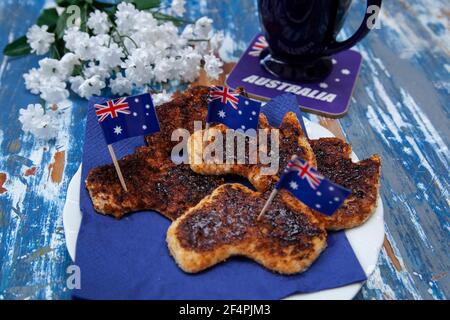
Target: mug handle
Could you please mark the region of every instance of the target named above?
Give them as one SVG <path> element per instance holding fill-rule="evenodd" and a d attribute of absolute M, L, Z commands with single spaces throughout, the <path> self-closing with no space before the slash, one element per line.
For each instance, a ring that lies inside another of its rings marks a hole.
<path fill-rule="evenodd" d="M 351 37 L 346 40 L 341 42 L 335 41 L 325 50 L 325 54 L 329 55 L 348 49 L 352 47 L 362 39 L 375 27 L 375 23 L 381 9 L 382 0 L 368 0 L 367 3 L 366 13 L 363 21 L 361 25 L 357 31 Z M 368 26 L 370 22 L 372 25 Z M 372 19 L 372 21 L 368 21 Z"/>

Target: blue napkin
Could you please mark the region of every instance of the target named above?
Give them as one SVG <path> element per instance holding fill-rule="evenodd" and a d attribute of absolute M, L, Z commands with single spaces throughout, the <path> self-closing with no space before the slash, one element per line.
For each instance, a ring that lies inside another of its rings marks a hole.
<path fill-rule="evenodd" d="M 200 273 L 192 275 L 184 273 L 177 265 L 169 253 L 165 240 L 170 221 L 154 211 L 139 212 L 127 216 L 120 220 L 95 213 L 84 182 L 89 171 L 94 167 L 111 162 L 103 136 L 92 107 L 88 111 L 83 161 L 80 203 L 83 216 L 76 249 L 76 263 L 81 269 L 81 288 L 73 291 L 73 297 L 80 299 L 280 299 L 299 292 L 312 292 L 363 281 L 366 277 L 346 237 L 344 232 L 329 233 L 328 247 L 307 271 L 298 275 L 286 276 L 273 273 L 256 263 L 246 258 L 236 257 Z M 142 136 L 118 142 L 114 146 L 116 154 L 120 157 L 134 152 L 135 147 L 145 144 Z M 277 103 L 277 107 L 269 103 L 264 106 L 263 110 L 272 124 L 278 124 L 285 112 L 284 104 Z M 300 111 L 297 106 L 293 111 L 300 115 Z"/>

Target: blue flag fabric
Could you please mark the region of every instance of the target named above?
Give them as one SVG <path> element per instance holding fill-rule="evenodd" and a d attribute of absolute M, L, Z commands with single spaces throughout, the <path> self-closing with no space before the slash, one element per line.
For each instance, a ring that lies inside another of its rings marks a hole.
<path fill-rule="evenodd" d="M 227 87 L 222 87 L 216 86 L 210 88 L 210 95 L 208 107 L 208 112 L 207 123 L 221 123 L 232 129 L 237 130 L 239 129 L 244 130 L 252 129 L 257 130 L 261 107 L 261 103 L 244 97 L 235 91 Z"/>
<path fill-rule="evenodd" d="M 151 134 L 161 131 L 151 96 L 148 93 L 139 95 L 121 98 L 113 100 L 93 97 L 89 102 L 89 108 L 94 108 L 97 119 L 102 129 L 107 144 L 111 144 L 127 138 Z"/>
<path fill-rule="evenodd" d="M 289 191 L 296 197 L 311 208 L 327 215 L 331 215 L 342 205 L 346 198 L 350 195 L 351 191 L 330 181 L 323 176 L 312 166 L 308 162 L 298 158 L 295 158 L 288 163 L 288 165 L 276 186 L 277 189 L 286 189 Z"/>

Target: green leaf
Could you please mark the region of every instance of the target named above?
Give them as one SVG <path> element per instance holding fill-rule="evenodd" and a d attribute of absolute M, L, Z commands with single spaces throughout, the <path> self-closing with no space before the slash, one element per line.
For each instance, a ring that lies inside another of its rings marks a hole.
<path fill-rule="evenodd" d="M 86 1 L 82 0 L 56 0 L 56 2 L 57 6 L 62 7 L 67 7 L 71 5 L 80 5 L 84 3 Z"/>
<path fill-rule="evenodd" d="M 27 42 L 27 40 L 26 36 L 22 36 L 6 46 L 3 51 L 4 55 L 13 57 L 17 57 L 27 55 L 31 53 L 31 48 Z"/>
<path fill-rule="evenodd" d="M 93 2 L 93 6 L 98 9 L 110 9 L 116 6 L 116 4 L 112 3 L 107 3 L 99 1 L 94 0 Z"/>
<path fill-rule="evenodd" d="M 161 3 L 161 0 L 133 0 L 129 2 L 133 3 L 136 7 L 137 9 L 142 10 L 150 9 L 159 7 Z"/>
<path fill-rule="evenodd" d="M 152 13 L 154 18 L 160 21 L 169 21 L 173 22 L 176 26 L 181 26 L 186 24 L 190 22 L 188 21 L 183 19 L 168 15 L 159 12 L 156 12 Z"/>
<path fill-rule="evenodd" d="M 49 57 L 53 59 L 59 59 L 57 60 L 61 59 L 61 55 L 62 56 L 57 47 L 53 46 L 50 48 Z"/>
<path fill-rule="evenodd" d="M 60 60 L 59 59 L 66 53 L 65 44 L 63 40 L 61 39 L 57 39 L 53 44 L 51 47 L 49 56 L 52 58 Z"/>
<path fill-rule="evenodd" d="M 81 7 L 81 13 L 80 17 L 81 19 L 81 23 L 80 30 L 85 31 L 83 32 L 88 32 L 87 22 L 89 17 L 89 9 L 87 5 Z"/>
<path fill-rule="evenodd" d="M 73 76 L 75 77 L 76 76 L 82 75 L 83 71 L 83 70 L 82 66 L 78 65 L 74 66 L 74 69 L 72 75 Z"/>
<path fill-rule="evenodd" d="M 61 39 L 64 35 L 65 30 L 67 26 L 67 22 L 68 18 L 72 15 L 67 12 L 67 9 L 65 9 L 61 15 L 59 17 L 55 30 L 56 37 L 59 39 Z"/>
<path fill-rule="evenodd" d="M 37 25 L 40 26 L 46 25 L 51 29 L 56 26 L 59 17 L 56 8 L 51 8 L 49 9 L 45 9 L 38 18 L 36 22 Z"/>

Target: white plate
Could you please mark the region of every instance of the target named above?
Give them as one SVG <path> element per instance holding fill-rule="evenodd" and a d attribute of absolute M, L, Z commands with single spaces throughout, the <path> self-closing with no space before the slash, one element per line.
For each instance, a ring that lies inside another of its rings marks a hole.
<path fill-rule="evenodd" d="M 365 273 L 369 277 L 375 269 L 384 238 L 383 206 L 380 198 L 378 198 L 378 205 L 374 214 L 366 223 L 359 227 L 346 231 L 347 237 Z M 81 164 L 70 183 L 67 191 L 67 195 L 63 213 L 63 221 L 68 252 L 73 260 L 75 259 L 76 243 L 82 216 L 79 203 L 80 191 L 81 169 Z M 341 287 L 305 294 L 296 294 L 286 298 L 297 300 L 301 299 L 340 300 L 346 300 L 353 299 L 364 283 L 362 282 Z M 325 128 L 319 125 L 305 119 L 305 125 L 311 139 L 316 139 L 324 137 L 333 137 L 333 134 Z M 352 157 L 353 161 L 359 161 L 353 152 Z"/>

